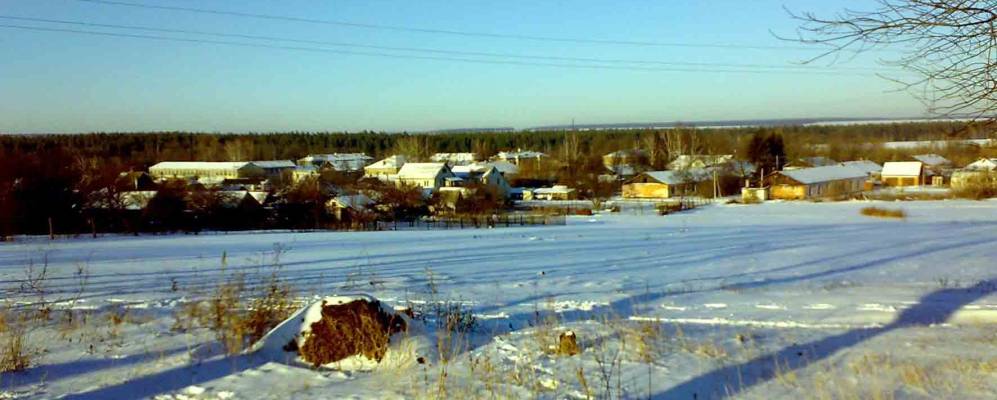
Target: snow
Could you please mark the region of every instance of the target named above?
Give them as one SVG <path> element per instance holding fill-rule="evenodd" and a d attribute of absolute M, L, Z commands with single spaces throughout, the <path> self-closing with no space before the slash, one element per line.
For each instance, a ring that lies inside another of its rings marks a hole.
<path fill-rule="evenodd" d="M 922 162 L 918 161 L 913 161 L 909 162 L 885 162 L 882 172 L 882 176 L 911 176 L 915 177 L 920 176 L 922 167 Z"/>
<path fill-rule="evenodd" d="M 937 166 L 950 165 L 951 161 L 939 155 L 935 154 L 921 154 L 912 156 L 915 160 L 920 161 L 925 165 L 930 166 Z"/>
<path fill-rule="evenodd" d="M 783 170 L 780 173 L 794 180 L 803 184 L 809 184 L 851 179 L 865 179 L 868 175 L 863 170 L 852 166 L 840 165 L 825 166 L 809 168 L 804 168 L 789 170 Z"/>
<path fill-rule="evenodd" d="M 868 160 L 858 160 L 854 161 L 845 161 L 840 163 L 841 165 L 850 166 L 861 170 L 869 174 L 878 174 L 882 171 L 883 167 L 875 162 Z"/>
<path fill-rule="evenodd" d="M 54 302 L 74 297 L 80 264 L 89 271 L 85 290 L 78 299 L 57 304 L 51 328 L 33 330 L 30 343 L 45 346 L 33 368 L 0 376 L 0 398 L 157 398 L 161 399 L 272 398 L 394 398 L 437 397 L 440 379 L 446 379 L 449 398 L 586 398 L 577 376 L 582 370 L 594 397 L 697 398 L 807 398 L 824 396 L 827 385 L 858 398 L 874 398 L 870 388 L 883 388 L 897 398 L 993 398 L 997 393 L 995 376 L 973 366 L 997 359 L 997 269 L 997 201 L 948 201 L 910 202 L 771 202 L 758 205 L 713 205 L 666 216 L 632 212 L 568 218 L 568 225 L 487 229 L 362 232 L 269 232 L 62 239 L 31 237 L 0 245 L 0 289 L 11 303 L 38 301 L 36 296 L 18 291 L 27 267 L 47 262 L 46 298 Z M 431 321 L 411 320 L 412 331 L 392 345 L 386 364 L 375 366 L 361 359 L 341 370 L 313 369 L 274 351 L 305 326 L 316 301 L 328 296 L 356 297 L 358 292 L 369 293 L 393 309 L 455 301 L 477 314 L 477 330 L 450 343 L 456 348 L 446 363 L 436 356 L 444 333 Z M 296 318 L 291 318 L 246 354 L 224 357 L 209 329 L 173 330 L 175 312 L 195 295 L 207 292 L 232 273 L 267 274 L 274 263 L 303 306 Z M 576 333 L 582 353 L 569 358 L 543 353 L 537 339 L 544 331 Z M 648 363 L 635 354 L 634 333 L 642 323 L 658 327 L 657 355 Z M 945 385 L 914 387 L 897 378 L 907 365 L 916 365 Z M 863 217 L 858 210 L 872 205 L 906 210 L 904 221 Z M 598 371 L 625 341 L 625 351 L 608 386 Z M 80 327 L 69 329 L 60 314 L 66 307 L 90 314 Z M 107 322 L 109 313 L 125 314 L 125 322 L 113 327 Z M 886 360 L 865 371 L 858 368 L 871 360 Z M 617 376 L 624 394 L 615 392 Z"/>

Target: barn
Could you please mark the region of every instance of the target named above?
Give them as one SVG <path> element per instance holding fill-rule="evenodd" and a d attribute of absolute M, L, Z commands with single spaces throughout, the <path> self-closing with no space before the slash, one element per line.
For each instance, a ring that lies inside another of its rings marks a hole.
<path fill-rule="evenodd" d="M 711 179 L 710 172 L 703 169 L 692 169 L 685 171 L 647 171 L 636 176 L 623 185 L 622 192 L 624 198 L 669 198 L 679 195 L 692 194 L 695 190 L 695 183 Z"/>
<path fill-rule="evenodd" d="M 769 176 L 768 181 L 770 188 L 770 198 L 775 199 L 800 200 L 845 195 L 861 192 L 868 175 L 865 171 L 851 166 L 839 165 L 779 171 Z"/>

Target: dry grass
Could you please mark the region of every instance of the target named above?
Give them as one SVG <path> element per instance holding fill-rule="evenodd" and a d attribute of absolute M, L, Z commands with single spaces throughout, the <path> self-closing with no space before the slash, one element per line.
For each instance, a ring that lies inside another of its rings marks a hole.
<path fill-rule="evenodd" d="M 0 330 L 0 373 L 23 371 L 32 365 L 35 359 L 37 352 L 28 345 L 27 332 L 27 325 L 30 319 L 26 316 L 22 314 L 15 315 L 10 312 L 5 310 L 0 315 L 3 315 L 3 319 L 2 330 Z"/>
<path fill-rule="evenodd" d="M 860 210 L 860 213 L 863 215 L 873 217 L 883 218 L 906 219 L 906 212 L 901 209 L 890 209 L 871 206 L 869 207 L 865 207 Z"/>

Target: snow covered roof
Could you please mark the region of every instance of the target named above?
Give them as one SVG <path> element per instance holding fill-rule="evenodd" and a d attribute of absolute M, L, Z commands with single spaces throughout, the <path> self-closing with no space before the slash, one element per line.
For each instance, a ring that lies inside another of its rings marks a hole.
<path fill-rule="evenodd" d="M 565 194 L 570 193 L 576 190 L 568 187 L 564 185 L 556 185 L 550 188 L 542 188 L 534 189 L 533 192 L 535 194 Z"/>
<path fill-rule="evenodd" d="M 997 158 L 982 158 L 969 164 L 965 168 L 966 170 L 983 171 L 993 171 L 997 170 Z"/>
<path fill-rule="evenodd" d="M 517 150 L 515 151 L 502 151 L 497 154 L 497 158 L 503 160 L 528 159 L 533 159 L 546 157 L 545 153 L 527 150 Z"/>
<path fill-rule="evenodd" d="M 803 184 L 809 184 L 836 181 L 836 180 L 863 179 L 867 177 L 867 173 L 860 169 L 855 167 L 842 165 L 830 165 L 828 166 L 779 171 L 781 174 Z"/>
<path fill-rule="evenodd" d="M 631 176 L 636 173 L 636 169 L 632 165 L 626 164 L 619 164 L 606 168 L 610 171 L 615 175 L 620 176 Z"/>
<path fill-rule="evenodd" d="M 363 153 L 333 153 L 329 154 L 312 154 L 298 160 L 298 164 L 305 164 L 320 165 L 328 162 L 335 169 L 339 171 L 355 171 L 360 170 L 369 163 L 373 158 Z"/>
<path fill-rule="evenodd" d="M 647 171 L 642 174 L 658 182 L 670 185 L 701 181 L 709 178 L 711 172 L 706 169 L 699 168 L 695 168 L 684 171 L 671 170 L 659 171 Z"/>
<path fill-rule="evenodd" d="M 951 164 L 951 161 L 939 155 L 935 154 L 922 154 L 911 156 L 916 160 L 921 162 L 928 166 L 936 166 L 947 165 Z"/>
<path fill-rule="evenodd" d="M 252 163 L 260 167 L 265 169 L 288 168 L 295 168 L 295 163 L 289 160 L 266 160 L 264 161 L 252 161 Z"/>
<path fill-rule="evenodd" d="M 438 163 L 408 163 L 404 164 L 397 174 L 400 179 L 433 179 L 446 168 L 445 163 Z"/>
<path fill-rule="evenodd" d="M 210 170 L 223 170 L 240 169 L 252 163 L 245 161 L 231 162 L 217 162 L 195 161 L 163 161 L 165 162 L 160 162 L 150 167 L 150 171 L 157 169 L 187 169 Z"/>
<path fill-rule="evenodd" d="M 437 153 L 431 156 L 431 161 L 436 162 L 466 163 L 474 162 L 477 158 L 477 153 Z"/>
<path fill-rule="evenodd" d="M 907 162 L 886 162 L 883 167 L 882 174 L 884 176 L 920 176 L 923 164 L 919 161 L 911 161 Z"/>
<path fill-rule="evenodd" d="M 407 161 L 406 155 L 393 155 L 391 156 L 373 163 L 365 167 L 365 169 L 397 168 L 399 168 L 404 165 Z"/>
<path fill-rule="evenodd" d="M 705 167 L 712 166 L 729 162 L 733 160 L 733 155 L 728 154 L 724 155 L 688 155 L 684 154 L 679 156 L 668 165 L 669 169 L 677 170 L 690 168 L 696 166 Z"/>
<path fill-rule="evenodd" d="M 883 167 L 875 162 L 868 160 L 856 160 L 854 161 L 847 161 L 841 162 L 841 165 L 849 166 L 857 168 L 864 171 L 868 174 L 876 173 L 880 173 Z"/>

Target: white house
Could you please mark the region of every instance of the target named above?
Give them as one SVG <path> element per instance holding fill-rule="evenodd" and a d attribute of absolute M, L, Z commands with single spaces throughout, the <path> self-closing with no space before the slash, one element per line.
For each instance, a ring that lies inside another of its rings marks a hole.
<path fill-rule="evenodd" d="M 511 187 L 501 172 L 494 166 L 486 164 L 476 164 L 467 166 L 456 166 L 452 168 L 453 175 L 461 180 L 455 185 L 464 186 L 474 183 L 492 187 L 503 197 L 508 197 L 511 191 Z"/>
<path fill-rule="evenodd" d="M 541 152 L 517 149 L 516 151 L 504 151 L 500 152 L 496 155 L 496 159 L 499 160 L 513 163 L 518 165 L 523 161 L 539 161 L 548 156 Z"/>
<path fill-rule="evenodd" d="M 448 178 L 456 178 L 447 163 L 407 163 L 402 166 L 397 175 L 396 181 L 402 185 L 416 186 L 426 189 L 437 189 L 445 185 Z"/>

